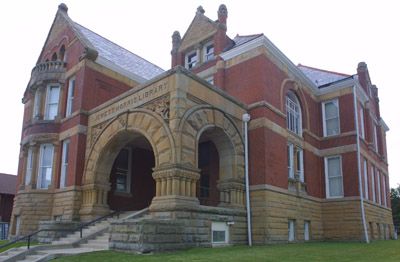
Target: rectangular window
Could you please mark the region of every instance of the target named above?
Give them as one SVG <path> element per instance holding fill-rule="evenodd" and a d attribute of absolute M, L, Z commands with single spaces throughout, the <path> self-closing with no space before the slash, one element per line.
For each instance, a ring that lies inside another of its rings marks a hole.
<path fill-rule="evenodd" d="M 186 57 L 186 66 L 189 70 L 190 69 L 196 66 L 196 65 L 198 61 L 197 51 L 193 51 L 193 52 L 187 54 Z"/>
<path fill-rule="evenodd" d="M 360 108 L 360 134 L 361 138 L 363 138 L 364 140 L 365 136 L 364 120 L 364 109 L 362 108 Z"/>
<path fill-rule="evenodd" d="M 70 140 L 68 139 L 66 140 L 64 140 L 62 144 L 62 152 L 61 167 L 60 184 L 60 188 L 62 188 L 66 187 L 67 183 L 68 173 L 69 152 L 69 150 Z"/>
<path fill-rule="evenodd" d="M 343 197 L 343 179 L 342 175 L 341 158 L 340 156 L 334 156 L 330 157 L 325 157 L 325 166 L 326 188 L 326 194 L 327 198 L 332 198 Z"/>
<path fill-rule="evenodd" d="M 293 157 L 294 153 L 294 148 L 293 144 L 289 143 L 287 145 L 287 151 L 288 169 L 288 177 L 292 179 L 294 179 L 294 161 Z"/>
<path fill-rule="evenodd" d="M 305 241 L 309 241 L 310 239 L 310 221 L 305 221 L 304 224 L 304 239 Z"/>
<path fill-rule="evenodd" d="M 301 182 L 304 182 L 304 176 L 303 159 L 303 149 L 302 149 L 298 147 L 296 149 L 296 160 L 297 164 L 296 169 L 298 177 Z"/>
<path fill-rule="evenodd" d="M 329 136 L 336 135 L 340 134 L 340 129 L 339 108 L 339 104 L 337 99 L 331 101 L 323 102 L 322 106 L 323 116 L 323 128 L 324 136 Z"/>
<path fill-rule="evenodd" d="M 130 148 L 125 148 L 120 151 L 115 162 L 115 168 L 116 180 L 115 191 L 117 192 L 130 193 L 131 191 L 131 184 L 130 180 L 131 174 L 131 169 L 132 153 Z"/>
<path fill-rule="evenodd" d="M 204 46 L 204 61 L 206 62 L 211 60 L 214 59 L 214 47 L 213 43 L 209 43 Z"/>
<path fill-rule="evenodd" d="M 365 158 L 363 161 L 364 183 L 364 190 L 365 192 L 364 197 L 365 199 L 369 199 L 368 181 L 368 172 L 367 161 Z"/>
<path fill-rule="evenodd" d="M 43 189 L 48 188 L 51 183 L 52 175 L 52 166 L 53 160 L 54 146 L 51 144 L 42 144 L 40 147 L 40 163 L 39 167 L 38 176 L 37 187 Z"/>
<path fill-rule="evenodd" d="M 53 84 L 48 86 L 46 99 L 46 103 L 45 120 L 54 120 L 58 114 L 59 94 L 60 89 L 59 85 L 55 85 Z"/>
<path fill-rule="evenodd" d="M 378 201 L 376 201 L 380 204 L 382 204 L 381 193 L 381 183 L 380 179 L 381 181 L 380 176 L 381 178 L 380 171 L 378 170 L 376 171 L 377 183 L 377 187 Z"/>
<path fill-rule="evenodd" d="M 375 151 L 378 152 L 378 147 L 377 132 L 377 127 L 374 123 L 373 136 L 373 143 Z"/>
<path fill-rule="evenodd" d="M 26 166 L 25 184 L 25 185 L 29 185 L 31 182 L 32 175 L 33 161 L 33 152 L 32 148 L 29 148 L 28 150 Z"/>
<path fill-rule="evenodd" d="M 34 119 L 38 119 L 40 117 L 40 113 L 41 97 L 41 92 L 37 89 L 35 93 L 34 99 L 33 116 Z"/>
<path fill-rule="evenodd" d="M 295 220 L 291 219 L 289 219 L 288 222 L 288 241 L 291 242 L 295 241 Z"/>
<path fill-rule="evenodd" d="M 73 78 L 70 78 L 68 86 L 68 92 L 67 96 L 66 111 L 65 116 L 67 117 L 72 114 L 73 108 L 74 95 L 75 85 L 75 77 L 71 77 Z"/>
<path fill-rule="evenodd" d="M 372 198 L 373 202 L 376 202 L 376 198 L 375 183 L 375 167 L 373 166 L 371 166 L 371 180 L 372 194 Z"/>
<path fill-rule="evenodd" d="M 229 228 L 226 222 L 212 222 L 211 228 L 212 232 L 212 244 L 227 244 L 229 241 Z"/>

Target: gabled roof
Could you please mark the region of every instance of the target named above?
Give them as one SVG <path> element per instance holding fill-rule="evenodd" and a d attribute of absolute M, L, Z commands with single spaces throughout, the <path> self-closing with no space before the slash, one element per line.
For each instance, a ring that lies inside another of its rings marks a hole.
<path fill-rule="evenodd" d="M 351 77 L 351 75 L 329 71 L 312 67 L 306 66 L 300 64 L 297 66 L 316 86 L 320 87 L 324 86 L 330 83 L 336 82 Z"/>
<path fill-rule="evenodd" d="M 14 195 L 16 194 L 17 176 L 8 174 L 0 173 L 0 194 L 7 194 Z"/>
<path fill-rule="evenodd" d="M 145 80 L 148 80 L 164 72 L 164 70 L 154 64 L 151 63 L 139 56 L 118 45 L 94 32 L 82 26 L 77 23 L 74 23 L 75 28 L 87 39 L 98 53 L 98 58 L 97 56 L 96 61 L 105 66 L 118 71 L 118 69 L 122 70 L 139 77 Z"/>
<path fill-rule="evenodd" d="M 204 10 L 200 7 L 199 7 L 194 18 L 185 33 L 180 44 L 179 51 L 183 51 L 194 44 L 195 44 L 212 36 L 217 32 L 218 28 L 218 23 L 210 19 L 204 15 Z"/>
<path fill-rule="evenodd" d="M 67 14 L 68 9 L 65 4 L 60 4 L 54 20 L 49 32 L 38 61 L 39 63 L 48 42 L 50 42 L 55 35 L 57 35 L 64 25 L 69 26 L 74 32 L 79 41 L 84 47 L 98 54 L 94 57 L 94 61 L 110 69 L 128 77 L 140 83 L 144 82 L 164 72 L 163 69 L 133 53 L 125 49 L 109 40 L 74 22 Z"/>

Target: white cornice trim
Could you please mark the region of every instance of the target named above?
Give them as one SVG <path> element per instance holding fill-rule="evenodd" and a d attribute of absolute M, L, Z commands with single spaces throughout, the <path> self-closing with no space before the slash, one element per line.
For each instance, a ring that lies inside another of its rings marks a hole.
<path fill-rule="evenodd" d="M 318 91 L 317 86 L 306 76 L 304 74 L 301 70 L 274 45 L 266 36 L 262 35 L 262 36 L 256 38 L 250 41 L 225 52 L 220 55 L 221 58 L 226 61 L 260 46 L 264 46 L 275 58 L 283 64 L 287 66 L 290 72 L 294 75 L 307 86 L 311 88 L 314 91 Z"/>
<path fill-rule="evenodd" d="M 380 124 L 384 129 L 385 132 L 388 132 L 390 130 L 388 126 L 383 119 L 384 118 L 380 118 Z"/>

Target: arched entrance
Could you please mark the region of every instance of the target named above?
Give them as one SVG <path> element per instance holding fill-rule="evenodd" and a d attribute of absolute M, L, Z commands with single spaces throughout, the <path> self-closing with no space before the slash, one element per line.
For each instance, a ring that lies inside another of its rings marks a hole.
<path fill-rule="evenodd" d="M 120 150 L 113 163 L 110 174 L 110 189 L 107 198 L 107 204 L 111 210 L 116 211 L 139 210 L 149 206 L 155 194 L 155 181 L 152 177 L 152 169 L 155 165 L 154 153 L 150 144 L 144 136 L 137 134 L 131 134 L 135 138 L 130 141 Z"/>
<path fill-rule="evenodd" d="M 163 118 L 155 112 L 145 109 L 136 109 L 121 114 L 109 121 L 91 126 L 88 138 L 87 156 L 82 186 L 82 202 L 80 213 L 82 220 L 88 220 L 108 213 L 112 210 L 132 210 L 147 207 L 154 198 L 156 192 L 160 191 L 161 182 L 154 179 L 153 167 L 158 170 L 170 164 L 174 158 L 174 142 L 169 129 Z"/>

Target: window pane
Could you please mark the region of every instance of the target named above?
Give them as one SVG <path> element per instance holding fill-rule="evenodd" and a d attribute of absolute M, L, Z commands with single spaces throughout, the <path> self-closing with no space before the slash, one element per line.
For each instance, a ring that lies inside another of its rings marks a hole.
<path fill-rule="evenodd" d="M 334 102 L 329 102 L 325 104 L 325 118 L 327 119 L 336 118 L 338 115 L 338 108 Z"/>
<path fill-rule="evenodd" d="M 334 177 L 341 176 L 340 165 L 340 158 L 338 157 L 336 158 L 329 158 L 327 162 L 328 162 L 328 176 L 329 178 Z"/>
<path fill-rule="evenodd" d="M 342 196 L 342 177 L 336 177 L 332 178 L 329 178 L 329 190 L 330 196 L 334 197 L 335 196 Z"/>
<path fill-rule="evenodd" d="M 225 231 L 214 231 L 212 232 L 213 234 L 213 240 L 214 244 L 216 242 L 225 242 Z"/>
<path fill-rule="evenodd" d="M 50 86 L 49 102 L 50 103 L 58 103 L 59 93 L 59 87 L 57 86 L 52 86 L 51 88 Z"/>
<path fill-rule="evenodd" d="M 339 127 L 338 118 L 336 118 L 332 119 L 326 120 L 326 131 L 327 135 L 332 135 L 339 134 Z"/>

